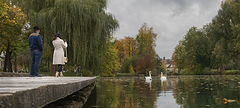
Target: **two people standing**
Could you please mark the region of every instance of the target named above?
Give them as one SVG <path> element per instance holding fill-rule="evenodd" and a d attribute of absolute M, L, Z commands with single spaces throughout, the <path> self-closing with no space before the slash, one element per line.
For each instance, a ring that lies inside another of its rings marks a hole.
<path fill-rule="evenodd" d="M 42 57 L 43 53 L 43 44 L 42 39 L 40 33 L 40 28 L 36 26 L 34 27 L 34 31 L 29 37 L 29 45 L 31 53 L 32 59 L 32 63 L 31 68 L 30 77 L 39 77 L 39 73 L 38 72 Z M 65 64 L 64 57 L 64 48 L 67 48 L 67 43 L 62 40 L 60 34 L 56 34 L 54 40 L 53 39 L 52 43 L 54 47 L 53 61 L 53 65 L 57 65 L 58 69 L 56 73 L 56 77 L 60 76 L 59 75 L 58 76 L 59 72 L 61 77 L 62 75 L 63 76 L 62 70 L 62 66 Z"/>

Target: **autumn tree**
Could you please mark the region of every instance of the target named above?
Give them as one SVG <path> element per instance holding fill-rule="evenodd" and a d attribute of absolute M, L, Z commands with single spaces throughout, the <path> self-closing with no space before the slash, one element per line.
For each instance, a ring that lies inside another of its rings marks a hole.
<path fill-rule="evenodd" d="M 136 73 L 141 74 L 148 74 L 148 71 L 154 71 L 152 70 L 156 67 L 155 62 L 153 57 L 149 55 L 145 55 L 147 56 L 144 56 L 139 59 L 138 60 L 136 66 Z"/>
<path fill-rule="evenodd" d="M 125 61 L 124 60 L 130 57 L 135 55 L 137 46 L 136 41 L 134 38 L 130 37 L 125 37 L 124 39 L 118 40 L 115 42 L 114 47 L 117 49 L 118 53 L 118 57 L 121 64 Z"/>
<path fill-rule="evenodd" d="M 114 45 L 114 46 L 117 50 L 119 62 L 122 64 L 124 61 L 124 57 L 125 59 L 124 55 L 125 57 L 124 51 L 125 53 L 124 49 L 123 40 L 117 40 Z"/>
<path fill-rule="evenodd" d="M 118 59 L 119 57 L 122 68 L 121 66 L 121 72 L 128 73 L 130 73 L 134 71 L 138 74 L 144 74 L 148 71 L 159 71 L 159 74 L 162 69 L 161 67 L 162 63 L 160 58 L 157 55 L 155 51 L 155 43 L 157 34 L 153 32 L 153 28 L 152 27 L 148 27 L 147 24 L 143 24 L 143 26 L 139 29 L 139 33 L 137 34 L 136 39 L 129 37 L 127 37 L 121 40 L 116 41 L 115 44 L 115 48 L 118 49 Z"/>
<path fill-rule="evenodd" d="M 22 32 L 23 26 L 24 25 L 26 21 L 24 13 L 22 12 L 20 8 L 14 5 L 12 5 L 6 1 L 4 0 L 0 0 L 0 22 L 0 44 L 1 42 L 0 49 L 2 53 L 2 50 L 5 54 L 4 64 L 4 68 L 3 71 L 6 72 L 12 72 L 12 56 L 14 55 L 25 46 L 24 43 Z"/>
<path fill-rule="evenodd" d="M 156 44 L 155 43 L 157 35 L 157 34 L 153 32 L 153 28 L 152 27 L 148 27 L 146 23 L 139 29 L 139 33 L 138 33 L 136 38 L 137 42 L 137 55 L 139 55 L 139 59 L 136 64 L 136 72 L 142 74 L 147 72 L 148 71 L 153 71 L 155 69 L 156 65 L 155 58 L 156 54 L 155 49 Z"/>
<path fill-rule="evenodd" d="M 129 56 L 127 57 L 133 56 L 134 56 L 134 55 L 136 51 L 137 46 L 136 41 L 134 38 L 130 37 L 126 37 L 125 40 L 125 46 L 124 44 L 125 48 L 124 46 L 126 52 L 124 53 L 127 55 Z"/>

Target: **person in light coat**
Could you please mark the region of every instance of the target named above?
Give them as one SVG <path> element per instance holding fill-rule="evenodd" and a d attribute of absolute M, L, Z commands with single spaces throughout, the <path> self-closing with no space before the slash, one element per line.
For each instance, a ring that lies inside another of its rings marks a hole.
<path fill-rule="evenodd" d="M 54 41 L 53 39 L 52 43 L 54 47 L 53 61 L 53 65 L 56 65 L 57 66 L 56 77 L 58 77 L 60 72 L 60 76 L 62 77 L 63 77 L 63 73 L 62 70 L 63 72 L 62 66 L 65 65 L 64 56 L 64 48 L 67 48 L 67 42 L 64 42 L 61 38 L 61 36 L 58 32 L 55 36 Z"/>

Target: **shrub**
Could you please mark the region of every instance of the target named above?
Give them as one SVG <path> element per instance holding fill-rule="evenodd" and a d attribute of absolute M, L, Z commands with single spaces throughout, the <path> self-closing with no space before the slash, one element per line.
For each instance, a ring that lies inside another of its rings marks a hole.
<path fill-rule="evenodd" d="M 91 71 L 87 69 L 83 69 L 83 76 L 92 76 L 93 75 Z"/>
<path fill-rule="evenodd" d="M 235 75 L 240 74 L 240 71 L 238 70 L 225 70 L 224 73 L 226 75 Z"/>
<path fill-rule="evenodd" d="M 130 64 L 129 69 L 129 71 L 131 75 L 135 75 L 135 72 L 133 68 L 132 64 Z"/>
<path fill-rule="evenodd" d="M 130 73 L 129 68 L 130 64 L 131 65 L 134 67 L 136 67 L 136 63 L 139 58 L 138 56 L 132 56 L 134 57 L 130 57 L 126 59 L 121 68 L 120 72 L 123 73 Z"/>

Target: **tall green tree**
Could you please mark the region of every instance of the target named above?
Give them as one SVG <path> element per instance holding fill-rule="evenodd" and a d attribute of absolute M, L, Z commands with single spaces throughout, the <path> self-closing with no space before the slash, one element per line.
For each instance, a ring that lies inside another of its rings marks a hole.
<path fill-rule="evenodd" d="M 148 55 L 155 56 L 156 52 L 155 53 L 155 48 L 156 44 L 155 43 L 157 35 L 157 34 L 153 32 L 153 28 L 151 27 L 149 28 L 145 22 L 142 27 L 139 30 L 139 32 L 136 38 L 138 45 L 137 51 L 138 55 Z"/>
<path fill-rule="evenodd" d="M 239 19 L 240 14 L 239 9 L 240 11 L 240 0 L 237 1 L 231 3 L 233 4 L 231 6 L 232 10 L 232 15 L 233 15 L 230 23 L 231 25 L 232 30 L 234 38 L 233 46 L 234 46 L 233 50 L 234 50 L 233 56 L 236 58 L 234 59 L 237 65 L 237 69 L 240 69 L 240 55 L 239 57 L 240 53 L 240 17 Z"/>
<path fill-rule="evenodd" d="M 212 38 L 212 42 L 213 42 L 215 46 L 213 50 L 214 63 L 219 72 L 223 72 L 228 65 L 231 64 L 232 58 L 232 48 L 233 44 L 232 41 L 234 38 L 233 34 L 232 33 L 231 24 L 232 10 L 230 5 L 230 1 L 229 0 L 222 4 L 222 9 L 220 9 L 217 16 L 213 19 L 211 27 L 213 27 L 213 29 L 211 35 L 208 35 Z"/>
<path fill-rule="evenodd" d="M 192 27 L 188 32 L 185 37 L 183 41 L 176 47 L 174 54 L 175 54 L 173 58 L 174 62 L 176 62 L 179 69 L 179 70 L 184 69 L 188 72 L 192 72 L 187 74 L 201 74 L 204 68 L 208 68 L 210 65 L 210 57 L 209 55 L 211 54 L 209 44 L 209 38 L 204 34 L 202 30 L 198 30 L 196 27 Z"/>
<path fill-rule="evenodd" d="M 114 46 L 112 42 L 109 41 L 107 44 L 107 50 L 105 51 L 103 59 L 104 59 L 103 68 L 104 71 L 102 72 L 102 76 L 115 76 L 115 74 L 119 71 L 120 67 L 119 68 L 120 64 L 118 60 L 117 50 Z"/>
<path fill-rule="evenodd" d="M 185 38 L 187 40 L 183 42 L 183 45 L 185 45 L 185 50 L 188 57 L 186 59 L 189 64 L 192 64 L 190 65 L 191 67 L 189 68 L 197 69 L 196 72 L 196 74 L 200 74 L 200 73 L 204 68 L 209 67 L 210 63 L 210 59 L 209 55 L 211 54 L 209 47 L 209 42 L 210 42 L 208 37 L 203 33 L 204 32 L 200 30 L 196 30 L 198 29 L 194 27 L 190 29 L 189 33 L 188 33 Z"/>
<path fill-rule="evenodd" d="M 180 43 L 175 47 L 175 50 L 172 56 L 172 61 L 173 61 L 175 65 L 178 70 L 178 72 L 181 72 L 182 69 L 184 69 L 184 63 L 185 65 L 184 61 L 187 56 L 186 57 L 186 52 L 184 47 L 182 43 L 183 43 L 183 40 L 182 40 L 178 42 Z"/>
<path fill-rule="evenodd" d="M 239 27 L 240 22 L 239 18 L 240 2 L 239 0 L 227 0 L 222 3 L 221 8 L 218 12 L 217 16 L 212 20 L 212 22 L 205 26 L 201 29 L 191 28 L 185 37 L 185 39 L 181 41 L 177 47 L 176 46 L 175 51 L 173 54 L 173 59 L 177 66 L 179 70 L 184 69 L 188 69 L 190 73 L 194 71 L 191 70 L 198 70 L 198 72 L 203 73 L 202 69 L 206 68 L 217 69 L 220 75 L 224 70 L 228 69 L 239 69 L 240 64 L 239 59 L 240 44 L 239 39 L 240 28 Z M 199 73 L 194 73 L 197 74 Z"/>

